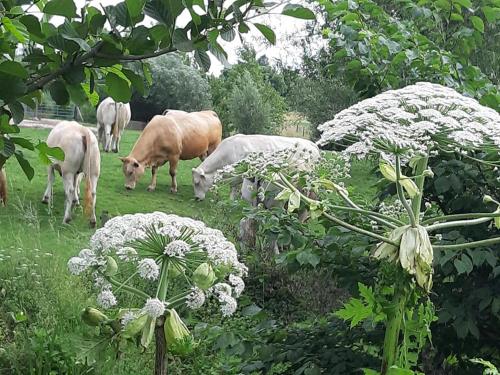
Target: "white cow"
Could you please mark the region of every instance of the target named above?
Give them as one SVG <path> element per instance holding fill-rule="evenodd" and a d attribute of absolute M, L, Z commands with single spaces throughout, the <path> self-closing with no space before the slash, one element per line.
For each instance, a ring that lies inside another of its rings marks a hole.
<path fill-rule="evenodd" d="M 84 212 L 89 217 L 91 226 L 94 227 L 96 222 L 95 208 L 96 198 L 96 189 L 98 180 L 100 173 L 100 156 L 98 142 L 92 131 L 74 121 L 62 121 L 53 128 L 48 137 L 47 142 L 48 146 L 61 148 L 65 153 L 64 161 L 56 161 L 48 167 L 48 184 L 42 200 L 43 203 L 47 203 L 51 197 L 54 180 L 54 170 L 58 171 L 62 177 L 65 194 L 65 210 L 63 222 L 68 223 L 71 219 L 71 211 L 74 205 L 79 205 L 79 185 L 84 174 L 86 181 L 84 200 Z"/>
<path fill-rule="evenodd" d="M 200 200 L 204 199 L 206 194 L 213 184 L 214 177 L 217 171 L 222 169 L 226 166 L 239 162 L 252 153 L 261 152 L 274 152 L 286 149 L 290 149 L 298 146 L 298 150 L 307 150 L 312 152 L 312 159 L 319 159 L 320 155 L 318 147 L 311 141 L 300 138 L 285 137 L 281 136 L 257 135 L 246 135 L 238 134 L 224 139 L 212 154 L 204 160 L 202 164 L 192 170 L 193 185 L 196 198 Z M 248 189 L 253 184 L 245 180 L 242 191 L 243 198 L 248 200 Z M 234 185 L 232 193 L 234 195 Z M 298 169 L 301 166 L 297 165 Z"/>
<path fill-rule="evenodd" d="M 109 153 L 112 149 L 115 153 L 119 152 L 119 144 L 124 129 L 129 123 L 131 116 L 131 112 L 129 103 L 116 102 L 110 97 L 108 97 L 99 104 L 97 111 L 97 127 L 99 144 L 101 143 L 104 151 Z"/>

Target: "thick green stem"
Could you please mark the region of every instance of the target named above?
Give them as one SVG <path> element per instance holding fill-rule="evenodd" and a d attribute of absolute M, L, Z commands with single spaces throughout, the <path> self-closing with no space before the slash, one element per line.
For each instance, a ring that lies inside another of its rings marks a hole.
<path fill-rule="evenodd" d="M 167 261 L 163 261 L 161 266 L 159 283 L 156 295 L 156 297 L 162 301 L 165 301 L 168 287 L 168 270 L 169 262 Z"/>
<path fill-rule="evenodd" d="M 415 182 L 419 191 L 417 195 L 412 200 L 412 208 L 415 219 L 417 224 L 419 223 L 420 215 L 420 211 L 422 200 L 424 187 L 425 179 L 424 171 L 426 170 L 428 163 L 428 157 L 422 157 L 417 163 L 416 169 L 415 170 L 415 174 L 419 177 L 416 177 Z"/>
<path fill-rule="evenodd" d="M 107 280 L 113 285 L 119 287 L 119 288 L 136 295 L 146 299 L 151 297 L 150 296 L 142 291 L 130 286 L 124 284 L 108 276 Z"/>
<path fill-rule="evenodd" d="M 384 342 L 381 375 L 385 375 L 390 367 L 396 363 L 397 356 L 398 352 L 399 340 L 406 302 L 408 297 L 406 289 L 401 288 L 396 285 L 393 301 L 393 306 L 387 314 L 387 321 Z"/>
<path fill-rule="evenodd" d="M 422 225 L 426 225 L 431 224 L 435 222 L 447 221 L 456 220 L 468 219 L 481 218 L 491 218 L 500 217 L 500 212 L 493 212 L 491 213 L 473 213 L 459 214 L 455 214 L 443 216 L 436 217 L 428 219 L 422 222 Z"/>
<path fill-rule="evenodd" d="M 497 237 L 493 238 L 471 242 L 452 245 L 433 245 L 433 249 L 436 250 L 461 250 L 470 248 L 481 247 L 492 245 L 499 243 L 500 243 L 500 237 Z"/>
<path fill-rule="evenodd" d="M 453 221 L 435 224 L 426 227 L 426 231 L 430 232 L 441 229 L 456 227 L 467 226 L 471 226 L 480 224 L 488 222 L 492 220 L 492 218 L 488 217 L 486 218 L 482 218 L 469 220 L 465 220 Z"/>
<path fill-rule="evenodd" d="M 405 208 L 409 217 L 411 226 L 415 228 L 417 224 L 414 213 L 413 213 L 412 209 L 406 200 L 401 183 L 400 184 L 401 178 L 401 167 L 400 156 L 396 154 L 396 187 L 398 196 L 401 202 Z"/>

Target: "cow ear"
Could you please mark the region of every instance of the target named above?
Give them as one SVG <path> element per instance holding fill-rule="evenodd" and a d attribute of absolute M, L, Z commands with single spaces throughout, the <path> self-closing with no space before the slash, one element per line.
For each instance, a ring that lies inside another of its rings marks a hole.
<path fill-rule="evenodd" d="M 119 157 L 119 161 L 120 159 L 123 163 L 127 162 L 127 158 L 125 157 Z"/>

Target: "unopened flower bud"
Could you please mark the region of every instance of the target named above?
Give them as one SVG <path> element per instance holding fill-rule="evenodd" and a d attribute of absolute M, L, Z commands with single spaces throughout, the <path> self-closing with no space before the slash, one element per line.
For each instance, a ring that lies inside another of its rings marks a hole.
<path fill-rule="evenodd" d="M 81 315 L 83 322 L 90 326 L 98 326 L 107 320 L 109 320 L 107 316 L 97 309 L 90 307 L 86 307 L 88 308 L 83 309 Z"/>
<path fill-rule="evenodd" d="M 116 274 L 118 270 L 118 266 L 115 260 L 111 256 L 107 256 L 106 267 L 105 272 L 104 272 L 106 276 L 113 276 Z"/>
<path fill-rule="evenodd" d="M 429 177 L 433 178 L 434 176 L 434 172 L 430 169 L 426 169 L 425 171 L 424 169 L 423 176 L 425 177 Z"/>
<path fill-rule="evenodd" d="M 485 204 L 494 202 L 493 198 L 489 195 L 484 195 L 483 198 L 483 203 L 485 203 Z"/>
<path fill-rule="evenodd" d="M 201 263 L 193 273 L 192 278 L 193 281 L 196 286 L 203 290 L 210 288 L 216 280 L 216 276 L 214 271 L 211 266 L 207 263 Z"/>
<path fill-rule="evenodd" d="M 148 318 L 148 314 L 143 314 L 128 322 L 127 323 L 124 328 L 123 333 L 123 337 L 126 338 L 132 338 L 136 336 L 144 327 L 146 323 Z"/>
<path fill-rule="evenodd" d="M 167 347 L 170 352 L 174 354 L 187 354 L 192 350 L 193 346 L 193 339 L 188 329 L 182 320 L 177 313 L 175 309 L 170 309 L 172 310 L 168 310 L 168 315 L 165 320 L 164 326 L 165 336 Z"/>

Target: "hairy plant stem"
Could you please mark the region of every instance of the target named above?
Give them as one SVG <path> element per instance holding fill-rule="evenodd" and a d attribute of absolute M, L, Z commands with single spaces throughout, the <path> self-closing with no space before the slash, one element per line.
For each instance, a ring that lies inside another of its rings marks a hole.
<path fill-rule="evenodd" d="M 412 200 L 412 208 L 415 219 L 417 224 L 419 223 L 420 215 L 420 211 L 422 202 L 423 194 L 425 179 L 424 171 L 426 170 L 428 163 L 428 157 L 422 157 L 417 163 L 415 171 L 416 176 L 415 180 L 418 190 L 418 194 Z"/>
<path fill-rule="evenodd" d="M 474 213 L 456 214 L 441 216 L 428 219 L 422 222 L 423 225 L 426 225 L 431 224 L 435 222 L 466 219 L 481 218 L 491 218 L 500 217 L 500 211 L 497 212 L 485 213 Z"/>
<path fill-rule="evenodd" d="M 111 277 L 107 277 L 107 280 L 113 285 L 119 287 L 119 288 L 136 295 L 143 298 L 150 298 L 150 296 L 142 291 L 128 285 L 126 285 L 116 280 Z"/>
<path fill-rule="evenodd" d="M 408 295 L 406 288 L 402 287 L 400 281 L 395 286 L 395 288 L 392 306 L 387 313 L 387 318 L 383 350 L 383 354 L 381 370 L 381 375 L 387 374 L 389 368 L 395 364 L 397 357 L 401 327 Z"/>
<path fill-rule="evenodd" d="M 466 249 L 486 246 L 493 245 L 499 243 L 500 243 L 500 237 L 495 237 L 493 238 L 465 243 L 450 245 L 433 245 L 433 249 L 436 250 L 461 250 Z"/>
<path fill-rule="evenodd" d="M 167 345 L 164 330 L 164 325 L 165 319 L 163 315 L 156 320 L 155 331 L 155 375 L 167 375 L 168 371 L 167 350 Z M 169 262 L 164 260 L 162 263 L 160 273 L 160 278 L 156 296 L 159 300 L 163 302 L 165 301 L 168 288 L 168 270 Z"/>
<path fill-rule="evenodd" d="M 415 228 L 417 224 L 414 213 L 412 209 L 406 200 L 402 187 L 400 183 L 401 179 L 401 165 L 400 156 L 396 154 L 396 185 L 398 197 L 405 208 L 408 214 L 411 226 Z M 419 192 L 417 196 L 423 193 Z"/>

